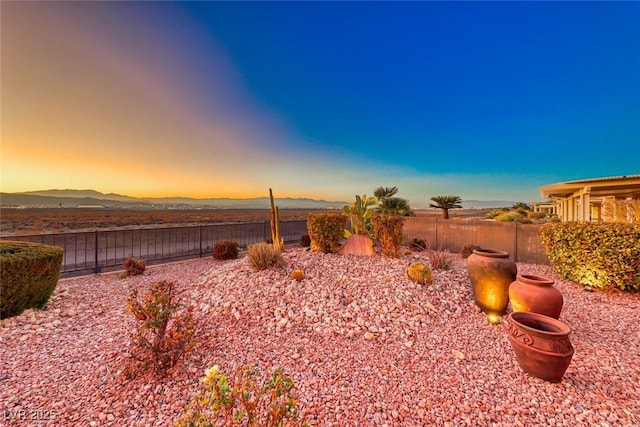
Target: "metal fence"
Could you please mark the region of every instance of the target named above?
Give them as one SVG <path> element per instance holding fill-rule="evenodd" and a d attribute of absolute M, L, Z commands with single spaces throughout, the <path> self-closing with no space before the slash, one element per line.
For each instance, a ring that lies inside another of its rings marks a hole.
<path fill-rule="evenodd" d="M 126 258 L 133 257 L 142 259 L 149 265 L 211 255 L 216 242 L 226 240 L 236 241 L 242 247 L 270 239 L 270 221 L 250 223 L 236 223 L 173 227 L 163 227 L 117 230 L 12 236 L 3 239 L 27 241 L 63 247 L 64 253 L 61 278 L 121 269 Z M 549 261 L 540 243 L 539 234 L 540 225 L 471 220 L 463 221 L 424 217 L 407 217 L 404 222 L 404 238 L 407 243 L 414 238 L 423 239 L 430 248 L 446 250 L 459 254 L 465 244 L 471 243 L 484 247 L 508 252 L 515 261 L 548 265 Z M 281 235 L 287 243 L 297 242 L 307 231 L 306 220 L 281 221 Z"/>
<path fill-rule="evenodd" d="M 149 265 L 211 255 L 216 242 L 227 240 L 236 241 L 242 247 L 271 239 L 270 221 L 250 223 L 234 223 L 176 227 L 146 228 L 123 230 L 106 230 L 100 231 L 12 236 L 2 239 L 26 241 L 58 246 L 64 249 L 64 254 L 61 277 L 69 277 L 121 269 L 126 258 L 133 257 L 142 259 Z M 306 219 L 295 221 L 281 221 L 281 235 L 287 243 L 298 241 L 302 235 L 307 234 Z"/>

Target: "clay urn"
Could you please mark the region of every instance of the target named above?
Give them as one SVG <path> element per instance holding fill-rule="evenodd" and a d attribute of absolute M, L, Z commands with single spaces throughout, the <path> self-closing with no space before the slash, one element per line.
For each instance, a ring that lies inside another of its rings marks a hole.
<path fill-rule="evenodd" d="M 528 312 L 511 312 L 508 317 L 508 337 L 521 369 L 531 376 L 551 382 L 560 382 L 569 366 L 574 353 L 574 349 L 569 339 L 571 331 L 570 327 L 561 321 L 541 314 Z"/>
<path fill-rule="evenodd" d="M 486 313 L 490 322 L 495 323 L 499 321 L 499 317 L 505 314 L 509 299 L 509 286 L 515 280 L 517 273 L 517 267 L 515 262 L 509 258 L 510 256 L 508 252 L 482 248 L 480 249 L 475 249 L 471 255 L 467 258 L 467 269 L 471 283 L 475 303 Z"/>
<path fill-rule="evenodd" d="M 553 318 L 558 319 L 560 315 L 563 305 L 563 294 L 554 286 L 554 281 L 545 277 L 532 274 L 518 274 L 515 281 L 510 284 L 509 291 L 509 298 L 513 312 L 532 312 L 546 315 Z"/>

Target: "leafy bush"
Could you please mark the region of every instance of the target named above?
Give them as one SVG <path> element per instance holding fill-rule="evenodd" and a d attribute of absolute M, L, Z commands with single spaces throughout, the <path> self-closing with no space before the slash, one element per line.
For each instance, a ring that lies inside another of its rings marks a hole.
<path fill-rule="evenodd" d="M 550 261 L 557 273 L 567 279 L 585 285 L 597 288 L 615 287 L 624 290 L 640 290 L 640 224 L 573 222 L 544 224 L 540 229 L 540 236 L 541 242 Z"/>
<path fill-rule="evenodd" d="M 523 216 L 516 212 L 507 212 L 499 214 L 495 218 L 495 220 L 499 222 L 518 222 L 522 217 Z"/>
<path fill-rule="evenodd" d="M 309 425 L 301 420 L 298 412 L 294 381 L 285 375 L 282 368 L 275 369 L 271 377 L 266 377 L 259 367 L 246 365 L 237 369 L 235 375 L 231 380 L 219 371 L 218 365 L 205 370 L 205 377 L 201 379 L 202 389 L 188 404 L 185 412 L 176 422 L 176 427 L 206 426 L 220 425 L 231 426 L 261 426 L 268 427 L 287 426 L 296 427 Z"/>
<path fill-rule="evenodd" d="M 453 267 L 453 262 L 448 251 L 438 250 L 428 250 L 427 254 L 430 264 L 433 269 L 446 270 L 451 270 Z"/>
<path fill-rule="evenodd" d="M 481 246 L 471 243 L 465 243 L 461 251 L 461 255 L 463 259 L 467 259 L 473 252 L 473 250 L 481 248 L 479 247 Z"/>
<path fill-rule="evenodd" d="M 427 245 L 424 239 L 413 238 L 409 245 L 412 250 L 417 251 L 422 251 L 427 249 Z"/>
<path fill-rule="evenodd" d="M 307 220 L 307 227 L 311 241 L 311 250 L 326 253 L 336 253 L 340 247 L 340 241 L 344 235 L 345 218 L 342 214 L 324 213 L 309 213 Z"/>
<path fill-rule="evenodd" d="M 300 246 L 303 247 L 310 247 L 311 245 L 311 239 L 309 235 L 310 234 L 305 234 L 300 237 Z"/>
<path fill-rule="evenodd" d="M 535 220 L 543 219 L 547 217 L 547 215 L 545 212 L 537 211 L 530 211 L 532 212 L 528 212 L 528 218 Z"/>
<path fill-rule="evenodd" d="M 248 258 L 251 266 L 257 270 L 263 270 L 272 267 L 278 267 L 284 265 L 284 262 L 281 251 L 276 249 L 271 245 L 267 243 L 258 243 L 248 246 Z"/>
<path fill-rule="evenodd" d="M 430 267 L 423 263 L 418 262 L 410 265 L 407 271 L 409 278 L 413 281 L 420 284 L 428 284 L 432 282 L 433 278 L 432 271 Z"/>
<path fill-rule="evenodd" d="M 140 259 L 133 257 L 128 257 L 123 264 L 123 267 L 125 271 L 121 273 L 120 277 L 126 277 L 131 276 L 142 275 L 146 269 L 146 266 L 144 261 Z"/>
<path fill-rule="evenodd" d="M 42 309 L 49 300 L 57 285 L 61 269 L 63 257 L 63 249 L 59 247 L 28 242 L 10 241 L 0 241 L 0 318 L 6 318 L 18 315 L 28 308 Z"/>
<path fill-rule="evenodd" d="M 237 258 L 239 253 L 239 246 L 238 242 L 234 241 L 220 241 L 215 243 L 213 250 L 213 255 L 214 259 L 222 260 L 226 260 L 233 259 Z"/>
<path fill-rule="evenodd" d="M 372 221 L 374 233 L 377 240 L 380 244 L 384 254 L 391 257 L 400 257 L 400 249 L 403 239 L 403 221 L 402 217 L 396 216 L 379 215 L 372 218 Z"/>
<path fill-rule="evenodd" d="M 152 366 L 156 374 L 162 375 L 177 363 L 181 356 L 193 347 L 192 339 L 196 330 L 197 323 L 193 315 L 192 307 L 185 308 L 179 302 L 175 301 L 175 282 L 160 281 L 154 284 L 140 303 L 138 299 L 138 289 L 132 289 L 126 304 L 127 309 L 139 322 L 135 333 L 131 335 L 133 350 L 130 356 L 129 363 L 124 372 L 125 376 L 132 378 L 142 371 Z"/>

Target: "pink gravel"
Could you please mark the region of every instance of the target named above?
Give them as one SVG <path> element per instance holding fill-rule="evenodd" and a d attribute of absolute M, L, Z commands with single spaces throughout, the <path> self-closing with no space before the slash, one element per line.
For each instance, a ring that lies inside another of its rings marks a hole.
<path fill-rule="evenodd" d="M 144 275 L 120 280 L 115 273 L 61 280 L 47 308 L 2 321 L 0 338 L 0 426 L 169 426 L 181 413 L 184 406 L 199 389 L 198 381 L 206 368 L 215 364 L 229 374 L 238 364 L 258 362 L 266 370 L 281 366 L 295 380 L 300 408 L 313 426 L 522 426 L 543 425 L 566 426 L 639 426 L 640 420 L 640 294 L 584 291 L 582 286 L 560 279 L 549 266 L 518 264 L 519 271 L 551 277 L 565 297 L 565 306 L 560 318 L 571 327 L 575 355 L 562 383 L 552 384 L 528 376 L 519 367 L 506 335 L 506 318 L 497 326 L 490 325 L 474 304 L 464 259 L 452 254 L 455 266 L 451 271 L 436 271 L 433 285 L 416 285 L 405 275 L 409 263 L 428 259 L 418 252 L 401 258 L 340 256 L 314 253 L 296 247 L 285 250 L 286 268 L 257 272 L 251 269 L 246 258 L 228 261 L 198 259 L 148 268 Z M 204 329 L 195 348 L 165 378 L 157 379 L 150 373 L 128 381 L 121 375 L 134 322 L 124 305 L 131 287 L 146 287 L 161 280 L 177 280 L 182 301 L 194 305 Z M 301 283 L 288 278 L 292 269 L 301 267 L 307 275 Z"/>

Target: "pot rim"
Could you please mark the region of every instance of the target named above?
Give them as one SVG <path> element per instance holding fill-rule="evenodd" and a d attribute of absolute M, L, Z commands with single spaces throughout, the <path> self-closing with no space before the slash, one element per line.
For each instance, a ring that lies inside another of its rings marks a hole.
<path fill-rule="evenodd" d="M 478 248 L 480 249 L 475 249 L 473 250 L 473 254 L 480 256 L 495 258 L 507 258 L 511 255 L 507 252 L 488 248 Z"/>
<path fill-rule="evenodd" d="M 552 279 L 542 276 L 534 274 L 524 273 L 522 274 L 517 274 L 516 279 L 518 281 L 529 284 L 542 285 L 552 285 L 555 283 Z"/>
<path fill-rule="evenodd" d="M 561 337 L 569 335 L 572 331 L 570 326 L 559 320 L 542 314 L 530 312 L 511 312 L 508 316 L 509 323 L 512 323 L 523 330 L 533 334 L 543 334 L 549 336 Z M 547 326 L 553 330 L 545 330 L 533 327 L 522 322 L 527 319 L 529 319 Z"/>

